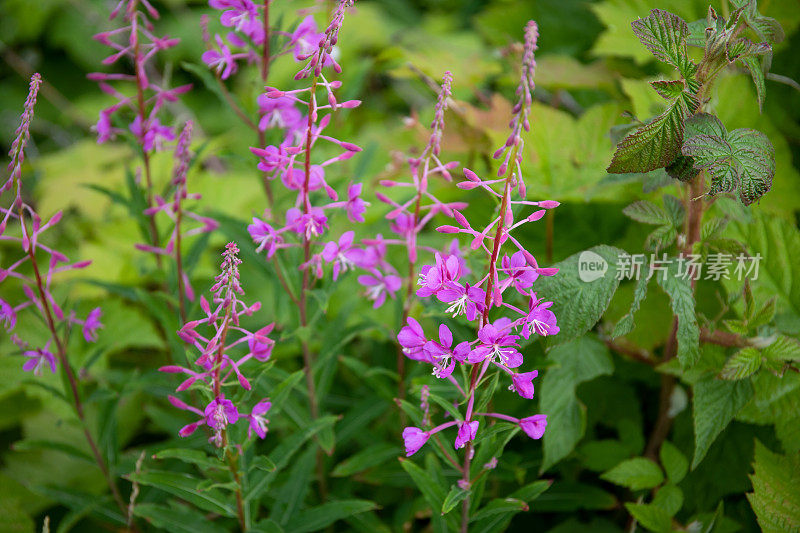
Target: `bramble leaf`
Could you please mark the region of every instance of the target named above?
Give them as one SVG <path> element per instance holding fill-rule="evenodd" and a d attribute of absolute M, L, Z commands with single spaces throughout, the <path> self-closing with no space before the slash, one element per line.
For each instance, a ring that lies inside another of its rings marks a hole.
<path fill-rule="evenodd" d="M 800 454 L 797 453 L 785 456 L 773 453 L 756 439 L 754 467 L 754 472 L 750 477 L 753 487 L 753 492 L 746 495 L 756 515 L 758 523 L 763 531 L 767 533 L 793 531 L 800 529 L 800 493 L 797 489 L 800 484 Z"/>
<path fill-rule="evenodd" d="M 723 135 L 702 133 L 687 138 L 683 145 L 683 154 L 693 158 L 695 167 L 707 170 L 711 176 L 711 185 L 708 195 L 712 196 L 721 192 L 732 192 L 738 190 L 739 197 L 745 205 L 749 205 L 757 200 L 770 189 L 775 171 L 774 149 L 768 138 L 761 132 L 748 129 L 739 129 L 725 133 L 721 122 L 714 117 L 718 125 L 713 129 L 722 131 Z"/>
<path fill-rule="evenodd" d="M 680 96 L 680 94 L 685 90 L 685 82 L 682 80 L 659 80 L 650 82 L 651 85 L 658 94 L 667 100 L 671 100 Z"/>
<path fill-rule="evenodd" d="M 740 380 L 749 377 L 760 369 L 762 361 L 762 357 L 758 350 L 752 347 L 745 347 L 733 354 L 726 362 L 719 375 L 720 378 L 728 380 Z"/>
<path fill-rule="evenodd" d="M 688 470 L 688 461 L 681 451 L 669 441 L 664 441 L 659 452 L 659 458 L 669 480 L 673 484 L 679 483 L 685 476 Z"/>
<path fill-rule="evenodd" d="M 762 39 L 773 44 L 777 44 L 783 41 L 785 37 L 785 33 L 779 22 L 773 18 L 764 16 L 759 13 L 757 4 L 757 0 L 731 0 L 731 4 L 736 8 L 744 8 L 742 12 L 744 22 Z"/>
<path fill-rule="evenodd" d="M 712 377 L 708 377 L 696 383 L 694 387 L 693 408 L 693 415 L 695 435 L 695 450 L 692 465 L 692 470 L 701 462 L 713 442 L 742 408 L 749 402 L 753 395 L 753 388 L 749 380 L 731 381 L 718 380 Z"/>
<path fill-rule="evenodd" d="M 663 10 L 653 9 L 649 16 L 635 21 L 631 24 L 634 32 L 639 39 L 650 51 L 656 58 L 669 64 L 676 68 L 687 78 L 691 76 L 694 66 L 688 58 L 687 53 L 687 39 L 689 32 L 687 23 L 676 15 Z"/>
<path fill-rule="evenodd" d="M 638 523 L 648 530 L 657 533 L 665 533 L 671 531 L 671 518 L 667 512 L 657 506 L 646 504 L 625 503 L 625 507 Z"/>
<path fill-rule="evenodd" d="M 620 173 L 647 172 L 670 165 L 681 153 L 685 128 L 684 123 L 688 116 L 697 109 L 698 103 L 694 96 L 684 91 L 678 97 L 674 99 L 663 113 L 641 127 L 629 134 L 617 145 L 617 149 L 607 170 L 610 173 Z"/>
<path fill-rule="evenodd" d="M 655 225 L 670 224 L 670 217 L 664 209 L 653 203 L 645 200 L 641 200 L 633 203 L 627 206 L 623 209 L 623 214 L 634 220 L 642 223 Z"/>
<path fill-rule="evenodd" d="M 649 278 L 647 274 L 649 269 L 646 260 L 641 267 L 634 292 L 634 298 L 628 313 L 622 317 L 616 325 L 612 333 L 612 338 L 626 335 L 632 331 L 634 327 L 634 314 L 638 311 L 642 301 L 647 293 Z"/>
<path fill-rule="evenodd" d="M 695 301 L 689 278 L 678 274 L 676 262 L 672 262 L 663 273 L 659 273 L 656 277 L 659 284 L 670 298 L 673 313 L 678 319 L 677 339 L 678 343 L 677 357 L 683 367 L 690 367 L 700 358 L 699 341 L 699 329 L 695 312 Z"/>
<path fill-rule="evenodd" d="M 666 512 L 669 516 L 674 516 L 681 509 L 684 500 L 682 491 L 673 484 L 667 484 L 660 488 L 659 488 L 651 504 L 652 505 L 661 509 Z"/>

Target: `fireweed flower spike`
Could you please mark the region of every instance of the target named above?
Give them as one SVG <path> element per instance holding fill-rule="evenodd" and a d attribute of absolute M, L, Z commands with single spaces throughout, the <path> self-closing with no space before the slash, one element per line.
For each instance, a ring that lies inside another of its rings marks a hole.
<path fill-rule="evenodd" d="M 243 523 L 241 486 L 238 465 L 238 453 L 229 438 L 229 426 L 237 424 L 241 420 L 249 421 L 248 437 L 254 432 L 262 439 L 266 437 L 268 421 L 264 416 L 272 405 L 265 398 L 256 402 L 248 414 L 226 397 L 224 388 L 240 387 L 247 391 L 252 389 L 243 369 L 245 364 L 253 360 L 246 368 L 255 372 L 259 364 L 269 359 L 274 343 L 267 335 L 272 331 L 272 324 L 253 332 L 241 326 L 241 317 L 249 317 L 261 308 L 259 301 L 249 306 L 240 299 L 245 293 L 240 284 L 238 248 L 232 241 L 225 248 L 219 274 L 210 290 L 213 296 L 210 302 L 201 295 L 199 304 L 206 317 L 186 322 L 178 332 L 179 337 L 194 348 L 200 354 L 194 361 L 195 369 L 172 365 L 160 368 L 163 372 L 188 374 L 188 378 L 177 387 L 178 392 L 191 388 L 203 392 L 209 400 L 202 408 L 194 407 L 173 396 L 168 399 L 177 408 L 189 411 L 198 416 L 198 420 L 183 427 L 178 433 L 183 437 L 191 435 L 202 425 L 207 425 L 211 434 L 209 441 L 219 448 L 223 448 L 235 483 L 240 519 Z M 243 355 L 234 356 L 235 351 Z M 201 333 L 201 328 L 209 333 Z"/>
<path fill-rule="evenodd" d="M 62 214 L 58 212 L 45 222 L 33 208 L 22 199 L 22 164 L 25 158 L 25 149 L 29 139 L 29 131 L 42 78 L 38 73 L 33 75 L 19 126 L 10 150 L 9 178 L 0 186 L 0 194 L 10 192 L 11 205 L 0 207 L 0 241 L 19 246 L 20 257 L 5 256 L 11 264 L 0 266 L 0 283 L 4 295 L 12 295 L 15 290 L 22 294 L 16 303 L 0 299 L 0 320 L 26 360 L 21 367 L 37 376 L 46 370 L 63 373 L 72 403 L 96 462 L 106 480 L 115 502 L 123 513 L 126 509 L 116 485 L 87 425 L 78 378 L 70 364 L 67 353 L 67 340 L 74 327 L 79 327 L 86 342 L 94 342 L 102 325 L 100 308 L 93 309 L 84 320 L 79 319 L 74 311 L 62 308 L 57 301 L 53 291 L 59 273 L 88 267 L 91 261 L 72 262 L 62 253 L 42 242 L 46 237 L 45 233 L 61 220 Z M 48 331 L 49 337 L 43 346 L 32 346 L 13 331 L 23 319 L 20 314 L 25 308 L 39 314 Z M 31 274 L 24 273 L 30 268 Z"/>
<path fill-rule="evenodd" d="M 170 219 L 172 226 L 167 243 L 163 248 L 144 244 L 136 244 L 137 249 L 163 256 L 173 257 L 176 265 L 180 315 L 182 320 L 186 321 L 185 299 L 194 300 L 194 293 L 190 284 L 189 278 L 183 266 L 183 239 L 195 235 L 212 232 L 219 226 L 215 220 L 200 215 L 186 209 L 183 203 L 187 200 L 199 201 L 202 196 L 198 194 L 190 194 L 187 189 L 187 175 L 191 159 L 190 145 L 193 125 L 190 120 L 185 125 L 180 135 L 175 151 L 175 165 L 171 184 L 173 188 L 173 197 L 170 202 L 156 194 L 155 199 L 155 206 L 145 209 L 145 215 L 154 216 L 159 213 L 163 213 Z M 193 223 L 193 227 L 186 229 L 185 224 L 187 220 Z"/>
<path fill-rule="evenodd" d="M 126 130 L 133 134 L 142 151 L 142 159 L 148 207 L 153 207 L 153 180 L 150 162 L 153 153 L 163 149 L 166 142 L 175 141 L 173 129 L 160 123 L 159 115 L 166 104 L 177 101 L 180 95 L 189 91 L 192 86 L 187 85 L 171 88 L 162 87 L 150 79 L 148 65 L 159 52 L 176 46 L 180 40 L 166 36 L 161 37 L 154 34 L 152 20 L 159 18 L 158 13 L 147 0 L 121 0 L 111 14 L 110 19 L 122 18 L 123 24 L 115 29 L 94 35 L 95 40 L 112 49 L 113 53 L 103 60 L 103 65 L 112 65 L 125 58 L 133 64 L 133 73 L 93 73 L 88 75 L 89 80 L 97 81 L 101 90 L 117 99 L 116 103 L 100 112 L 100 117 L 95 127 L 98 143 L 106 142 Z M 158 246 L 158 235 L 155 224 L 151 219 L 151 238 L 153 246 Z M 126 84 L 133 84 L 133 91 L 123 89 Z"/>
<path fill-rule="evenodd" d="M 361 184 L 349 184 L 346 199 L 340 200 L 339 194 L 327 181 L 326 175 L 330 166 L 353 157 L 362 148 L 338 139 L 326 133 L 333 111 L 358 107 L 361 101 L 353 100 L 341 102 L 334 95 L 343 83 L 326 78 L 324 70 L 331 68 L 339 74 L 341 67 L 332 56 L 347 7 L 353 2 L 341 0 L 337 4 L 329 24 L 324 33 L 318 34 L 311 18 L 306 18 L 291 36 L 295 59 L 303 64 L 294 79 L 311 79 L 307 87 L 286 91 L 268 87 L 258 102 L 265 115 L 261 125 L 282 127 L 286 136 L 279 146 L 254 147 L 250 149 L 260 159 L 258 168 L 265 172 L 269 181 L 277 178 L 286 189 L 297 194 L 294 203 L 283 216 L 275 210 L 268 211 L 263 218 L 254 217 L 247 229 L 260 251 L 265 251 L 268 258 L 274 260 L 284 288 L 298 308 L 301 328 L 307 326 L 309 318 L 307 295 L 314 281 L 324 275 L 323 264 L 330 264 L 334 279 L 354 266 L 363 266 L 368 256 L 360 247 L 353 245 L 353 233 L 349 231 L 338 237 L 328 235 L 328 218 L 337 212 L 345 214 L 352 221 L 362 221 L 366 203 L 360 199 Z M 292 291 L 282 274 L 274 253 L 289 249 L 299 251 L 301 255 L 302 287 Z M 394 276 L 372 272 L 366 281 L 372 298 L 380 303 L 400 287 Z M 312 355 L 306 341 L 301 341 L 312 417 L 317 418 L 317 402 L 311 369 Z M 338 154 L 316 164 L 312 157 L 313 148 L 321 142 L 338 149 Z"/>
<path fill-rule="evenodd" d="M 556 275 L 556 269 L 541 268 L 533 256 L 511 233 L 520 226 L 541 219 L 546 210 L 556 207 L 559 203 L 551 201 L 534 202 L 512 200 L 512 191 L 524 196 L 524 184 L 521 177 L 522 130 L 529 130 L 528 117 L 532 100 L 534 61 L 538 32 L 535 22 L 529 22 L 526 28 L 522 72 L 510 126 L 512 134 L 494 157 L 501 159 L 499 179 L 485 180 L 469 169 L 464 169 L 465 180 L 457 185 L 464 190 L 481 189 L 500 201 L 499 212 L 483 227 L 470 223 L 456 207 L 451 210 L 457 226 L 445 225 L 438 228 L 441 233 L 469 235 L 471 250 L 483 250 L 489 263 L 485 275 L 471 283 L 466 282 L 462 264 L 457 256 L 435 255 L 435 264 L 420 268 L 418 297 L 435 297 L 449 306 L 443 311 L 476 323 L 476 338 L 458 343 L 454 350 L 451 330 L 440 324 L 438 342 L 428 338 L 420 324 L 410 316 L 398 335 L 398 341 L 409 358 L 432 364 L 434 376 L 458 383 L 452 376 L 452 367 L 459 364 L 469 366 L 467 382 L 457 388 L 467 409 L 465 415 L 429 430 L 414 427 L 406 428 L 403 433 L 407 454 L 411 455 L 421 448 L 431 435 L 453 425 L 459 426 L 453 447 L 466 449 L 463 465 L 453 464 L 463 473 L 458 485 L 467 490 L 471 485 L 472 442 L 482 426 L 478 418 L 489 416 L 517 424 L 532 438 L 541 438 L 546 424 L 545 415 L 535 415 L 520 420 L 503 414 L 474 412 L 477 392 L 484 390 L 484 379 L 490 371 L 509 375 L 509 389 L 528 399 L 534 395 L 533 379 L 539 374 L 536 370 L 521 372 L 515 370 L 524 366 L 524 357 L 517 347 L 520 334 L 527 339 L 532 335 L 546 336 L 558 333 L 557 319 L 549 309 L 553 302 L 542 302 L 533 291 L 537 277 Z M 535 208 L 533 212 L 521 219 L 515 210 Z M 527 299 L 527 310 L 518 309 L 514 302 Z M 510 253 L 502 253 L 506 243 L 517 249 Z M 467 497 L 464 504 L 466 521 L 470 502 Z M 401 214 L 406 207 L 399 205 L 395 214 Z"/>

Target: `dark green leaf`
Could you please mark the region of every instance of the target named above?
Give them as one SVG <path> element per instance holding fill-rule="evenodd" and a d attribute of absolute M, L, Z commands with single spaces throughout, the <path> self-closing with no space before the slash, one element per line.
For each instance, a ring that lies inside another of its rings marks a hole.
<path fill-rule="evenodd" d="M 694 387 L 693 406 L 693 415 L 695 435 L 695 450 L 692 466 L 692 470 L 701 462 L 714 440 L 753 396 L 753 388 L 749 380 L 733 381 L 725 381 L 708 377 L 696 383 Z"/>
<path fill-rule="evenodd" d="M 800 454 L 796 453 L 784 456 L 772 452 L 756 440 L 755 457 L 753 466 L 754 472 L 750 477 L 753 487 L 753 492 L 746 495 L 756 515 L 762 530 L 767 533 L 778 533 L 800 530 L 800 491 L 797 490 L 800 485 Z"/>
<path fill-rule="evenodd" d="M 286 525 L 286 530 L 295 533 L 303 533 L 320 531 L 331 525 L 337 521 L 359 513 L 370 511 L 377 508 L 376 503 L 365 500 L 342 500 L 340 501 L 332 501 L 313 508 L 303 510 L 295 515 Z"/>
<path fill-rule="evenodd" d="M 226 516 L 233 517 L 237 515 L 233 506 L 223 494 L 217 490 L 200 491 L 196 488 L 203 481 L 190 475 L 163 471 L 148 471 L 146 472 L 132 473 L 128 476 L 132 482 L 154 487 L 176 496 L 204 510 Z"/>
<path fill-rule="evenodd" d="M 670 298 L 673 313 L 678 319 L 678 326 L 677 335 L 678 345 L 677 356 L 682 366 L 691 367 L 700 358 L 699 341 L 699 328 L 695 314 L 695 302 L 690 280 L 688 276 L 680 275 L 677 262 L 672 261 L 665 271 L 656 274 L 657 281 Z"/>
<path fill-rule="evenodd" d="M 446 496 L 441 509 L 441 514 L 446 514 L 452 510 L 461 502 L 471 494 L 471 491 L 462 489 L 456 484 L 454 484 Z"/>
<path fill-rule="evenodd" d="M 662 471 L 656 463 L 648 459 L 641 457 L 636 457 L 624 461 L 600 476 L 604 480 L 635 490 L 648 489 L 658 486 L 663 482 L 664 478 Z"/>
<path fill-rule="evenodd" d="M 674 516 L 681 508 L 683 504 L 683 493 L 678 487 L 672 484 L 668 484 L 658 489 L 658 490 L 652 502 L 652 505 L 661 509 L 666 512 L 669 516 Z"/>
<path fill-rule="evenodd" d="M 671 522 L 671 518 L 669 514 L 660 508 L 653 505 L 643 504 L 626 503 L 625 507 L 638 523 L 648 530 L 657 533 L 666 533 L 672 531 Z"/>
<path fill-rule="evenodd" d="M 664 441 L 659 452 L 660 461 L 669 481 L 674 484 L 679 483 L 685 476 L 688 470 L 688 461 L 681 451 L 669 441 Z"/>
<path fill-rule="evenodd" d="M 669 64 L 678 69 L 686 78 L 692 75 L 691 63 L 687 55 L 687 39 L 689 32 L 687 23 L 677 15 L 658 9 L 653 9 L 647 17 L 635 21 L 631 24 L 633 31 L 639 39 L 650 51 L 656 58 Z"/>

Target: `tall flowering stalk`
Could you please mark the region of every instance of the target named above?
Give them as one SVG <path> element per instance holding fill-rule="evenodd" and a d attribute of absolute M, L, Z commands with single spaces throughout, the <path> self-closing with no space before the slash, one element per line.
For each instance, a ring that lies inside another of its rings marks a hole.
<path fill-rule="evenodd" d="M 296 117 L 297 104 L 306 108 L 307 114 L 303 121 L 292 121 L 285 140 L 280 146 L 269 146 L 264 149 L 255 147 L 250 150 L 260 158 L 259 169 L 269 173 L 270 180 L 279 177 L 286 189 L 297 192 L 294 205 L 286 211 L 283 224 L 276 228 L 266 220 L 255 217 L 247 229 L 260 251 L 266 250 L 267 258 L 273 259 L 276 251 L 282 249 L 301 249 L 302 285 L 296 295 L 282 276 L 280 267 L 275 260 L 276 271 L 286 292 L 298 307 L 300 326 L 304 328 L 309 325 L 307 294 L 314 282 L 312 277 L 322 278 L 324 262 L 333 263 L 334 276 L 338 276 L 339 270 L 350 268 L 358 255 L 352 246 L 353 232 L 347 232 L 336 241 L 325 243 L 322 239 L 328 229 L 328 213 L 332 210 L 344 210 L 351 222 L 363 222 L 364 202 L 360 197 L 361 184 L 352 184 L 348 187 L 346 200 L 340 200 L 338 194 L 326 180 L 326 167 L 349 158 L 362 149 L 351 143 L 342 141 L 324 133 L 331 121 L 331 113 L 341 108 L 355 108 L 361 103 L 357 99 L 339 103 L 334 92 L 341 87 L 341 82 L 328 80 L 323 73 L 323 67 L 331 66 L 335 72 L 341 73 L 341 68 L 331 55 L 336 44 L 346 9 L 353 2 L 340 0 L 329 25 L 313 51 L 304 49 L 297 57 L 306 62 L 294 79 L 310 79 L 309 87 L 285 91 L 268 87 L 264 97 L 275 105 L 271 113 Z M 307 341 L 302 340 L 302 349 L 312 418 L 318 418 L 318 404 L 312 372 L 313 357 Z M 341 153 L 318 164 L 312 164 L 312 152 L 316 144 L 321 142 L 331 144 L 341 149 Z M 322 205 L 317 205 L 316 191 L 324 191 L 329 201 Z M 318 100 L 320 89 L 324 92 L 328 103 L 322 105 Z M 272 213 L 268 212 L 265 218 L 270 219 Z"/>
<path fill-rule="evenodd" d="M 194 293 L 187 273 L 184 268 L 183 253 L 183 238 L 213 231 L 219 226 L 215 220 L 186 209 L 185 202 L 189 200 L 199 201 L 203 196 L 196 193 L 190 194 L 187 189 L 187 175 L 191 160 L 190 144 L 192 135 L 193 122 L 187 121 L 181 133 L 175 151 L 175 164 L 172 181 L 173 193 L 172 201 L 168 201 L 156 194 L 155 205 L 145 210 L 147 217 L 153 217 L 158 213 L 164 213 L 170 220 L 172 225 L 167 244 L 162 247 L 143 244 L 136 244 L 137 249 L 154 253 L 160 256 L 172 257 L 175 261 L 176 273 L 176 282 L 179 301 L 179 312 L 182 321 L 186 322 L 186 299 L 194 301 Z M 196 224 L 187 230 L 185 226 L 186 219 Z"/>
<path fill-rule="evenodd" d="M 428 337 L 419 323 L 410 316 L 397 337 L 409 358 L 432 364 L 434 376 L 449 379 L 457 388 L 465 413 L 454 409 L 453 419 L 431 428 L 406 427 L 403 432 L 407 456 L 413 455 L 434 435 L 450 427 L 456 427 L 455 449 L 466 448 L 462 464 L 447 454 L 454 466 L 461 472 L 460 487 L 467 491 L 474 481 L 472 474 L 473 442 L 479 430 L 481 419 L 492 418 L 514 423 L 533 439 L 542 438 L 546 424 L 546 415 L 535 415 L 520 419 L 503 414 L 475 412 L 476 398 L 490 371 L 505 374 L 510 381 L 510 389 L 524 398 L 532 399 L 534 392 L 532 381 L 539 373 L 535 370 L 520 372 L 524 362 L 517 340 L 522 337 L 555 335 L 559 331 L 556 318 L 549 308 L 552 304 L 536 297 L 533 287 L 537 277 L 554 275 L 558 269 L 541 268 L 531 253 L 512 235 L 512 231 L 527 223 L 542 219 L 546 210 L 558 206 L 557 201 L 525 201 L 525 188 L 521 173 L 522 131 L 530 128 L 528 121 L 534 86 L 533 78 L 535 67 L 534 55 L 538 34 L 536 23 L 531 20 L 526 27 L 522 74 L 517 90 L 517 101 L 510 124 L 511 132 L 504 146 L 493 155 L 501 161 L 497 179 L 484 180 L 468 169 L 464 169 L 466 180 L 457 185 L 463 190 L 480 188 L 499 202 L 499 209 L 491 221 L 480 229 L 474 227 L 457 209 L 454 213 L 458 226 L 439 226 L 438 231 L 449 234 L 465 234 L 471 237 L 471 250 L 483 250 L 488 260 L 486 274 L 471 284 L 464 280 L 465 273 L 455 256 L 444 258 L 437 253 L 435 264 L 421 269 L 417 294 L 421 297 L 436 296 L 439 301 L 449 304 L 447 311 L 455 317 L 463 315 L 470 323 L 476 322 L 477 338 L 456 343 L 449 327 L 442 323 L 438 328 L 438 339 Z M 466 383 L 460 383 L 451 376 L 456 365 L 467 366 Z M 462 510 L 462 531 L 466 531 L 469 520 L 470 498 L 465 498 Z M 516 250 L 509 256 L 501 248 L 510 242 Z M 523 218 L 520 212 L 532 207 L 537 209 Z M 494 391 L 488 388 L 485 400 L 487 404 Z M 517 299 L 527 303 L 521 308 L 514 304 Z M 486 464 L 479 476 L 494 467 Z M 521 199 L 512 199 L 515 192 Z"/>
<path fill-rule="evenodd" d="M 98 329 L 102 328 L 100 307 L 92 310 L 85 319 L 79 319 L 74 311 L 62 308 L 57 302 L 53 292 L 55 276 L 66 271 L 82 269 L 90 265 L 91 261 L 72 262 L 61 252 L 41 242 L 44 233 L 55 226 L 62 218 L 60 210 L 45 223 L 32 207 L 22 199 L 22 168 L 37 96 L 42 81 L 38 73 L 32 76 L 20 124 L 10 150 L 9 177 L 0 188 L 0 195 L 10 193 L 12 198 L 9 207 L 1 207 L 0 241 L 18 244 L 23 255 L 6 267 L 0 267 L 0 283 L 7 285 L 12 280 L 16 280 L 24 297 L 17 304 L 0 299 L 0 322 L 10 334 L 10 338 L 26 358 L 23 369 L 37 376 L 48 369 L 54 374 L 60 369 L 65 378 L 74 408 L 93 456 L 105 479 L 116 503 L 122 513 L 126 512 L 120 493 L 105 461 L 88 427 L 78 380 L 68 359 L 67 342 L 72 328 L 79 327 L 86 342 L 96 342 Z M 40 315 L 47 329 L 48 338 L 44 345 L 32 345 L 13 332 L 18 323 L 20 312 L 29 308 Z M 19 235 L 9 234 L 8 230 L 18 223 Z"/>
<path fill-rule="evenodd" d="M 166 103 L 177 101 L 178 97 L 191 89 L 191 84 L 168 89 L 151 81 L 148 66 L 157 53 L 176 46 L 180 40 L 166 36 L 161 37 L 154 34 L 152 20 L 159 18 L 159 14 L 147 0 L 121 0 L 110 14 L 111 21 L 121 16 L 124 23 L 118 28 L 95 35 L 94 39 L 115 51 L 103 60 L 103 65 L 113 65 L 125 57 L 132 63 L 133 73 L 93 73 L 88 75 L 89 79 L 98 82 L 101 90 L 117 99 L 117 103 L 101 111 L 99 119 L 95 127 L 98 143 L 104 143 L 126 130 L 114 124 L 114 116 L 118 124 L 128 123 L 127 129 L 135 138 L 141 148 L 146 199 L 148 208 L 153 206 L 153 179 L 150 160 L 154 152 L 163 149 L 165 143 L 175 141 L 175 134 L 171 128 L 162 124 L 158 116 Z M 159 246 L 159 238 L 155 222 L 151 216 L 150 221 L 151 242 L 152 246 Z M 133 84 L 133 91 L 116 89 L 114 85 L 120 82 Z"/>
<path fill-rule="evenodd" d="M 231 387 L 240 387 L 249 392 L 252 387 L 243 370 L 243 366 L 250 361 L 265 363 L 270 357 L 275 343 L 268 336 L 275 324 L 267 325 L 254 332 L 243 327 L 240 322 L 242 317 L 250 317 L 261 308 L 260 301 L 248 306 L 239 298 L 245 293 L 240 284 L 238 246 L 231 241 L 225 248 L 219 274 L 210 290 L 213 295 L 211 302 L 201 295 L 200 305 L 206 317 L 186 322 L 178 332 L 180 338 L 200 353 L 192 368 L 171 365 L 160 368 L 162 372 L 187 374 L 188 378 L 177 387 L 178 392 L 191 388 L 202 393 L 207 400 L 203 409 L 192 406 L 174 396 L 169 396 L 169 401 L 177 408 L 189 411 L 199 416 L 199 420 L 182 427 L 178 434 L 183 437 L 189 436 L 201 426 L 207 426 L 211 434 L 209 441 L 222 450 L 236 487 L 237 514 L 242 530 L 247 530 L 239 464 L 240 448 L 231 440 L 229 427 L 242 420 L 248 422 L 248 437 L 255 433 L 262 439 L 266 437 L 268 420 L 264 417 L 271 407 L 269 399 L 258 400 L 247 414 L 243 413 L 225 393 Z M 206 337 L 197 328 L 203 328 L 209 331 Z M 245 353 L 237 358 L 232 355 L 236 351 Z M 257 368 L 257 364 L 250 364 L 247 368 Z M 228 382 L 234 376 L 237 382 Z"/>

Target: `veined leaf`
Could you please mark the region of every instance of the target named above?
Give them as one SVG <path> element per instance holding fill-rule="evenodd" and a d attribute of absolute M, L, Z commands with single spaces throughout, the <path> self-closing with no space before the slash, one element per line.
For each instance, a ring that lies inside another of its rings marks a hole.
<path fill-rule="evenodd" d="M 332 501 L 310 509 L 306 509 L 296 514 L 286 525 L 286 530 L 295 533 L 305 533 L 323 530 L 335 522 L 353 515 L 377 509 L 377 505 L 373 502 L 365 500 L 343 500 L 341 501 Z"/>
<path fill-rule="evenodd" d="M 651 504 L 665 511 L 669 516 L 673 516 L 681 509 L 684 500 L 682 491 L 678 487 L 673 484 L 667 484 L 659 488 Z"/>
<path fill-rule="evenodd" d="M 664 475 L 658 465 L 654 462 L 648 459 L 641 457 L 635 457 L 622 462 L 600 476 L 603 479 L 612 483 L 630 488 L 632 490 L 637 490 L 654 488 L 662 483 L 664 479 Z"/>
<path fill-rule="evenodd" d="M 150 503 L 141 503 L 134 506 L 133 510 L 135 515 L 146 520 L 153 526 L 162 530 L 178 533 L 194 533 L 200 531 L 212 533 L 223 532 L 226 530 L 208 520 L 201 512 L 178 506 L 168 507 Z"/>
<path fill-rule="evenodd" d="M 686 92 L 682 92 L 669 106 L 663 113 L 641 127 L 629 134 L 617 145 L 617 149 L 607 170 L 610 173 L 616 173 L 649 172 L 656 169 L 669 166 L 681 153 L 681 147 L 683 143 L 685 127 L 684 123 L 688 116 L 696 110 L 698 103 L 695 97 Z"/>
<path fill-rule="evenodd" d="M 649 504 L 642 504 L 626 503 L 625 507 L 637 522 L 649 531 L 657 533 L 666 533 L 672 531 L 671 522 L 671 518 L 669 514 L 659 507 Z"/>
<path fill-rule="evenodd" d="M 745 205 L 750 205 L 770 189 L 775 171 L 774 149 L 768 138 L 761 132 L 748 129 L 739 129 L 726 133 L 724 127 L 714 116 L 712 120 L 718 123 L 712 129 L 718 133 L 713 134 L 701 133 L 687 138 L 683 145 L 683 155 L 693 157 L 695 167 L 707 170 L 710 174 L 712 179 L 708 194 L 712 196 L 720 192 L 732 192 L 738 190 L 739 197 Z"/>
<path fill-rule="evenodd" d="M 762 360 L 762 355 L 756 348 L 750 347 L 746 347 L 739 350 L 728 359 L 725 364 L 719 375 L 720 378 L 728 380 L 739 380 L 747 378 L 757 372 L 761 366 Z"/>
<path fill-rule="evenodd" d="M 636 221 L 647 224 L 658 225 L 667 224 L 670 222 L 670 218 L 664 209 L 651 202 L 645 200 L 641 200 L 633 203 L 627 206 L 623 209 L 623 214 Z"/>
<path fill-rule="evenodd" d="M 660 461 L 667 475 L 667 477 L 672 484 L 678 484 L 684 477 L 688 470 L 688 461 L 681 451 L 669 441 L 664 441 L 659 452 Z"/>
<path fill-rule="evenodd" d="M 639 309 L 641 304 L 647 293 L 649 279 L 648 274 L 649 267 L 646 259 L 641 267 L 634 291 L 634 298 L 629 311 L 619 321 L 616 325 L 612 333 L 612 338 L 626 335 L 632 331 L 634 327 L 634 315 Z"/>
<path fill-rule="evenodd" d="M 719 434 L 723 431 L 734 417 L 750 400 L 753 396 L 753 387 L 749 380 L 733 381 L 726 381 L 708 377 L 696 383 L 693 389 L 694 393 L 693 402 L 693 415 L 695 435 L 695 450 L 692 466 L 692 470 L 702 461 L 711 445 Z"/>
<path fill-rule="evenodd" d="M 409 475 L 420 490 L 423 496 L 432 509 L 441 509 L 446 496 L 442 487 L 425 471 L 408 459 L 400 458 L 401 466 Z"/>
<path fill-rule="evenodd" d="M 657 93 L 667 100 L 672 100 L 679 97 L 685 88 L 685 84 L 683 80 L 659 80 L 650 82 L 651 85 Z"/>
<path fill-rule="evenodd" d="M 757 0 L 731 0 L 731 4 L 736 8 L 744 8 L 742 13 L 744 21 L 761 39 L 773 44 L 777 44 L 783 41 L 785 37 L 785 33 L 778 21 L 773 18 L 764 16 L 759 13 L 757 4 Z"/>
<path fill-rule="evenodd" d="M 793 338 L 780 335 L 774 342 L 764 349 L 762 353 L 765 358 L 778 361 L 800 361 L 800 341 Z"/>
<path fill-rule="evenodd" d="M 222 515 L 231 517 L 236 516 L 236 511 L 226 497 L 216 489 L 201 491 L 196 488 L 203 481 L 190 475 L 163 471 L 149 471 L 129 474 L 130 480 L 139 484 L 152 486 L 182 499 L 204 510 Z"/>
<path fill-rule="evenodd" d="M 455 508 L 463 500 L 470 495 L 471 491 L 462 489 L 456 484 L 454 484 L 446 496 L 441 509 L 441 514 L 446 514 Z"/>
<path fill-rule="evenodd" d="M 756 442 L 754 466 L 754 472 L 750 477 L 753 487 L 753 492 L 746 495 L 756 515 L 759 524 L 762 530 L 767 533 L 775 533 L 800 530 L 800 493 L 797 489 L 800 484 L 800 454 L 796 453 L 791 455 L 783 456 L 773 453 L 757 440 Z"/>
<path fill-rule="evenodd" d="M 677 356 L 682 366 L 690 367 L 700 358 L 699 341 L 699 328 L 695 312 L 695 302 L 689 277 L 678 275 L 677 264 L 673 260 L 664 272 L 656 275 L 657 281 L 670 298 L 673 313 L 678 319 L 678 326 L 677 337 L 678 345 Z"/>
<path fill-rule="evenodd" d="M 631 24 L 633 31 L 639 39 L 650 51 L 656 58 L 669 64 L 676 68 L 687 78 L 693 73 L 693 66 L 687 55 L 687 38 L 689 34 L 689 29 L 687 23 L 676 15 L 663 10 L 653 9 L 649 16 L 635 21 Z"/>

